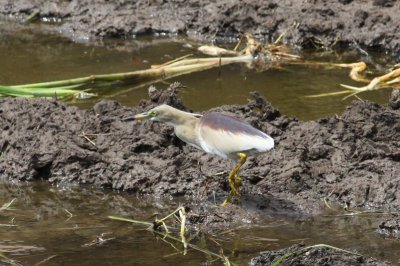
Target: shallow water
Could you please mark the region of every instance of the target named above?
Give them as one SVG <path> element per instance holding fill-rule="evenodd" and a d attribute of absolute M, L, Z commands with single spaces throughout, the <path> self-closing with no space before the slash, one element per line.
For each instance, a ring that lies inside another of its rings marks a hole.
<path fill-rule="evenodd" d="M 38 182 L 25 184 L 0 183 L 0 205 L 15 198 L 14 209 L 0 212 L 1 226 L 0 252 L 8 258 L 26 265 L 32 265 L 46 259 L 48 265 L 193 265 L 210 262 L 216 259 L 197 251 L 189 250 L 187 255 L 180 254 L 168 243 L 146 231 L 144 227 L 110 220 L 106 216 L 113 215 L 151 221 L 154 213 L 164 215 L 176 208 L 181 203 L 179 199 L 171 200 L 144 199 L 128 193 L 76 186 L 56 187 Z M 148 68 L 152 64 L 158 64 L 189 53 L 196 53 L 194 49 L 188 48 L 184 39 L 146 39 L 121 41 L 111 40 L 95 45 L 77 44 L 56 36 L 38 33 L 34 27 L 22 29 L 15 33 L 12 26 L 8 26 L 0 35 L 0 84 L 19 84 L 64 79 L 94 74 L 122 72 Z M 341 90 L 339 83 L 356 84 L 349 79 L 347 70 L 335 69 L 310 68 L 302 66 L 287 66 L 258 73 L 250 71 L 241 65 L 230 65 L 218 70 L 204 71 L 172 79 L 167 82 L 179 81 L 187 87 L 180 92 L 185 104 L 195 111 L 205 110 L 223 104 L 240 104 L 245 103 L 250 91 L 257 90 L 285 114 L 295 116 L 303 120 L 313 119 L 342 112 L 350 100 L 341 101 L 342 96 L 310 99 L 304 98 L 305 95 L 331 92 Z M 268 217 L 258 226 L 245 225 L 212 236 L 208 235 L 194 237 L 191 243 L 219 254 L 220 248 L 211 238 L 223 245 L 223 253 L 242 266 L 261 251 L 286 247 L 296 243 L 314 244 L 323 243 L 356 250 L 361 253 L 399 263 L 400 257 L 397 252 L 400 247 L 399 241 L 382 239 L 374 231 L 380 217 L 376 216 L 336 217 L 323 215 L 307 220 L 299 220 L 277 217 Z M 338 55 L 324 52 L 303 55 L 310 60 L 337 62 L 353 62 L 363 59 L 354 52 L 348 52 Z M 111 98 L 129 106 L 136 105 L 140 99 L 147 97 L 147 86 L 126 91 Z M 386 104 L 389 92 L 382 90 L 360 95 L 360 97 Z M 113 239 L 100 245 L 86 245 L 103 233 L 110 233 L 103 237 Z M 93 101 L 81 101 L 73 103 L 83 108 L 89 108 Z M 385 62 L 385 56 L 378 55 L 372 59 L 377 63 Z M 156 83 L 157 88 L 167 87 L 166 83 Z M 178 243 L 173 243 L 179 251 L 183 249 Z M 5 253 L 5 246 L 12 249 Z M 107 94 L 99 91 L 100 96 Z M 0 258 L 5 263 L 6 258 Z"/>
<path fill-rule="evenodd" d="M 182 39 L 160 39 L 144 38 L 137 40 L 109 40 L 95 46 L 75 43 L 57 36 L 37 33 L 37 28 L 28 28 L 15 33 L 12 26 L 7 26 L 0 36 L 0 52 L 1 56 L 0 73 L 0 84 L 7 85 L 40 82 L 79 77 L 95 74 L 99 74 L 123 72 L 149 68 L 152 64 L 160 64 L 190 53 L 200 56 L 195 49 L 186 47 L 189 41 Z M 343 95 L 317 98 L 306 98 L 304 96 L 343 90 L 339 84 L 344 84 L 360 86 L 348 77 L 349 71 L 345 69 L 312 68 L 303 66 L 284 66 L 261 72 L 252 71 L 240 64 L 235 64 L 216 69 L 199 72 L 170 79 L 163 83 L 155 83 L 156 87 L 162 88 L 175 81 L 181 82 L 186 88 L 181 90 L 181 96 L 188 107 L 195 111 L 202 111 L 217 106 L 227 104 L 245 104 L 251 91 L 257 90 L 269 101 L 283 113 L 304 120 L 314 119 L 335 114 L 340 114 L 352 99 L 342 100 Z M 348 63 L 363 60 L 370 60 L 378 66 L 380 62 L 386 63 L 386 56 L 379 54 L 372 58 L 363 58 L 354 51 L 345 51 L 339 55 L 332 52 L 324 52 L 308 54 L 304 53 L 304 57 L 310 60 L 340 63 Z M 136 105 L 140 100 L 147 97 L 147 86 L 136 88 L 130 86 L 110 91 L 98 91 L 100 97 L 108 96 L 128 106 Z M 381 90 L 358 95 L 361 97 L 381 103 L 387 103 L 389 95 L 389 90 Z M 74 103 L 81 107 L 88 108 L 100 98 L 88 100 L 79 100 Z M 111 97 L 110 94 L 118 94 Z"/>
<path fill-rule="evenodd" d="M 170 243 L 144 229 L 147 227 L 108 219 L 107 215 L 112 215 L 151 222 L 153 215 L 158 213 L 158 218 L 174 210 L 179 204 L 179 199 L 171 200 L 161 200 L 146 198 L 138 198 L 128 193 L 78 186 L 55 187 L 43 182 L 17 184 L 0 183 L 0 202 L 4 203 L 16 199 L 12 205 L 13 209 L 0 212 L 0 229 L 2 237 L 0 241 L 0 250 L 7 258 L 26 265 L 32 265 L 48 258 L 47 265 L 197 265 L 214 261 L 214 266 L 222 263 L 213 257 L 192 249 L 183 255 L 181 245 L 173 241 Z M 202 235 L 194 236 L 190 243 L 219 254 L 221 248 L 215 243 L 218 242 L 223 248 L 224 254 L 240 265 L 246 264 L 261 251 L 282 248 L 298 243 L 304 243 L 308 245 L 323 243 L 337 246 L 398 263 L 400 258 L 398 251 L 400 244 L 397 240 L 385 240 L 377 235 L 374 230 L 380 217 L 374 215 L 349 217 L 330 215 L 326 214 L 307 220 L 295 220 L 287 218 L 267 217 L 260 225 L 252 226 L 245 224 L 237 228 L 228 228 L 212 235 Z M 90 244 L 103 233 L 108 233 L 103 238 L 113 238 L 101 244 Z M 5 262 L 6 258 L 0 258 L 0 261 Z M 9 250 L 3 253 L 7 245 Z"/>

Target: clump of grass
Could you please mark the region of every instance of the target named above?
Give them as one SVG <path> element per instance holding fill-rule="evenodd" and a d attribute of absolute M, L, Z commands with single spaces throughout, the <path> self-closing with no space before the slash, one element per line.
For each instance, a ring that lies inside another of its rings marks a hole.
<path fill-rule="evenodd" d="M 184 207 L 180 207 L 161 219 L 155 219 L 155 221 L 151 222 L 142 221 L 125 218 L 124 217 L 108 216 L 109 219 L 120 221 L 127 222 L 140 225 L 145 225 L 147 230 L 161 237 L 161 239 L 171 245 L 177 252 L 172 255 L 181 253 L 185 255 L 188 249 L 192 249 L 221 260 L 225 266 L 229 266 L 234 265 L 227 257 L 222 254 L 218 254 L 206 249 L 201 248 L 196 245 L 190 243 L 186 238 L 186 213 Z M 166 225 L 166 221 L 171 219 L 174 218 L 178 220 L 180 224 L 179 237 L 173 235 L 177 228 Z M 171 241 L 180 243 L 183 247 L 183 251 L 180 251 Z"/>

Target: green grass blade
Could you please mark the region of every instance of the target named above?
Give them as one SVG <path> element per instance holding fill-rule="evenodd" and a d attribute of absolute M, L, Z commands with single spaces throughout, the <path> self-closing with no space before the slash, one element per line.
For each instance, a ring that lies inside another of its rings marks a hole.
<path fill-rule="evenodd" d="M 82 92 L 84 92 L 84 90 L 77 90 L 69 89 L 68 87 L 46 88 L 24 88 L 8 86 L 0 86 L 0 94 L 1 94 L 5 96 L 26 97 L 51 97 L 55 96 L 59 97 L 63 97 L 71 95 Z"/>

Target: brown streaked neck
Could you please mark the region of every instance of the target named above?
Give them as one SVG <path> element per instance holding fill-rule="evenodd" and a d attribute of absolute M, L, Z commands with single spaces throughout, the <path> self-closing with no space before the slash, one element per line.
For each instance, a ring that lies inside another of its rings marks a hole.
<path fill-rule="evenodd" d="M 193 114 L 188 112 L 183 111 L 173 108 L 172 107 L 169 117 L 169 121 L 165 121 L 168 123 L 168 122 L 176 126 L 187 124 L 191 124 L 195 122 L 198 122 L 199 119 Z"/>

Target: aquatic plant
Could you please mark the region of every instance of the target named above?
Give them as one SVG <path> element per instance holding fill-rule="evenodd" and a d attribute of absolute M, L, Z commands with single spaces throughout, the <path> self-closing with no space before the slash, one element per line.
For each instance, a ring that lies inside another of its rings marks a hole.
<path fill-rule="evenodd" d="M 142 221 L 125 218 L 124 217 L 108 216 L 108 218 L 113 220 L 127 222 L 141 225 L 145 225 L 147 230 L 160 237 L 160 239 L 172 246 L 178 253 L 186 254 L 189 248 L 210 256 L 221 260 L 225 266 L 230 266 L 234 265 L 223 253 L 219 254 L 190 243 L 186 238 L 186 212 L 184 207 L 179 207 L 179 208 L 167 215 L 161 219 L 155 219 L 155 221 L 151 222 Z M 176 232 L 176 227 L 173 227 L 166 225 L 166 221 L 172 218 L 176 218 L 179 222 L 180 226 L 179 233 L 179 237 L 174 236 L 174 232 Z M 174 241 L 183 245 L 183 250 L 179 250 L 173 243 Z"/>
<path fill-rule="evenodd" d="M 282 45 L 263 45 L 255 40 L 249 35 L 245 35 L 247 40 L 245 47 L 239 52 L 235 50 L 240 46 L 238 46 L 233 50 L 229 50 L 213 46 L 200 46 L 200 51 L 207 54 L 215 55 L 215 57 L 205 58 L 188 58 L 191 54 L 173 60 L 160 65 L 153 66 L 149 69 L 120 73 L 93 75 L 71 79 L 38 83 L 6 86 L 0 84 L 0 96 L 27 97 L 51 97 L 64 98 L 68 97 L 81 98 L 86 98 L 96 96 L 93 90 L 101 88 L 111 88 L 117 86 L 128 85 L 140 86 L 182 75 L 205 70 L 234 63 L 246 63 L 247 67 L 258 70 L 262 70 L 268 68 L 275 62 L 297 60 L 298 56 L 292 55 L 286 52 L 288 50 Z M 223 55 L 230 55 L 227 57 L 220 57 Z M 125 92 L 118 90 L 118 94 Z"/>

